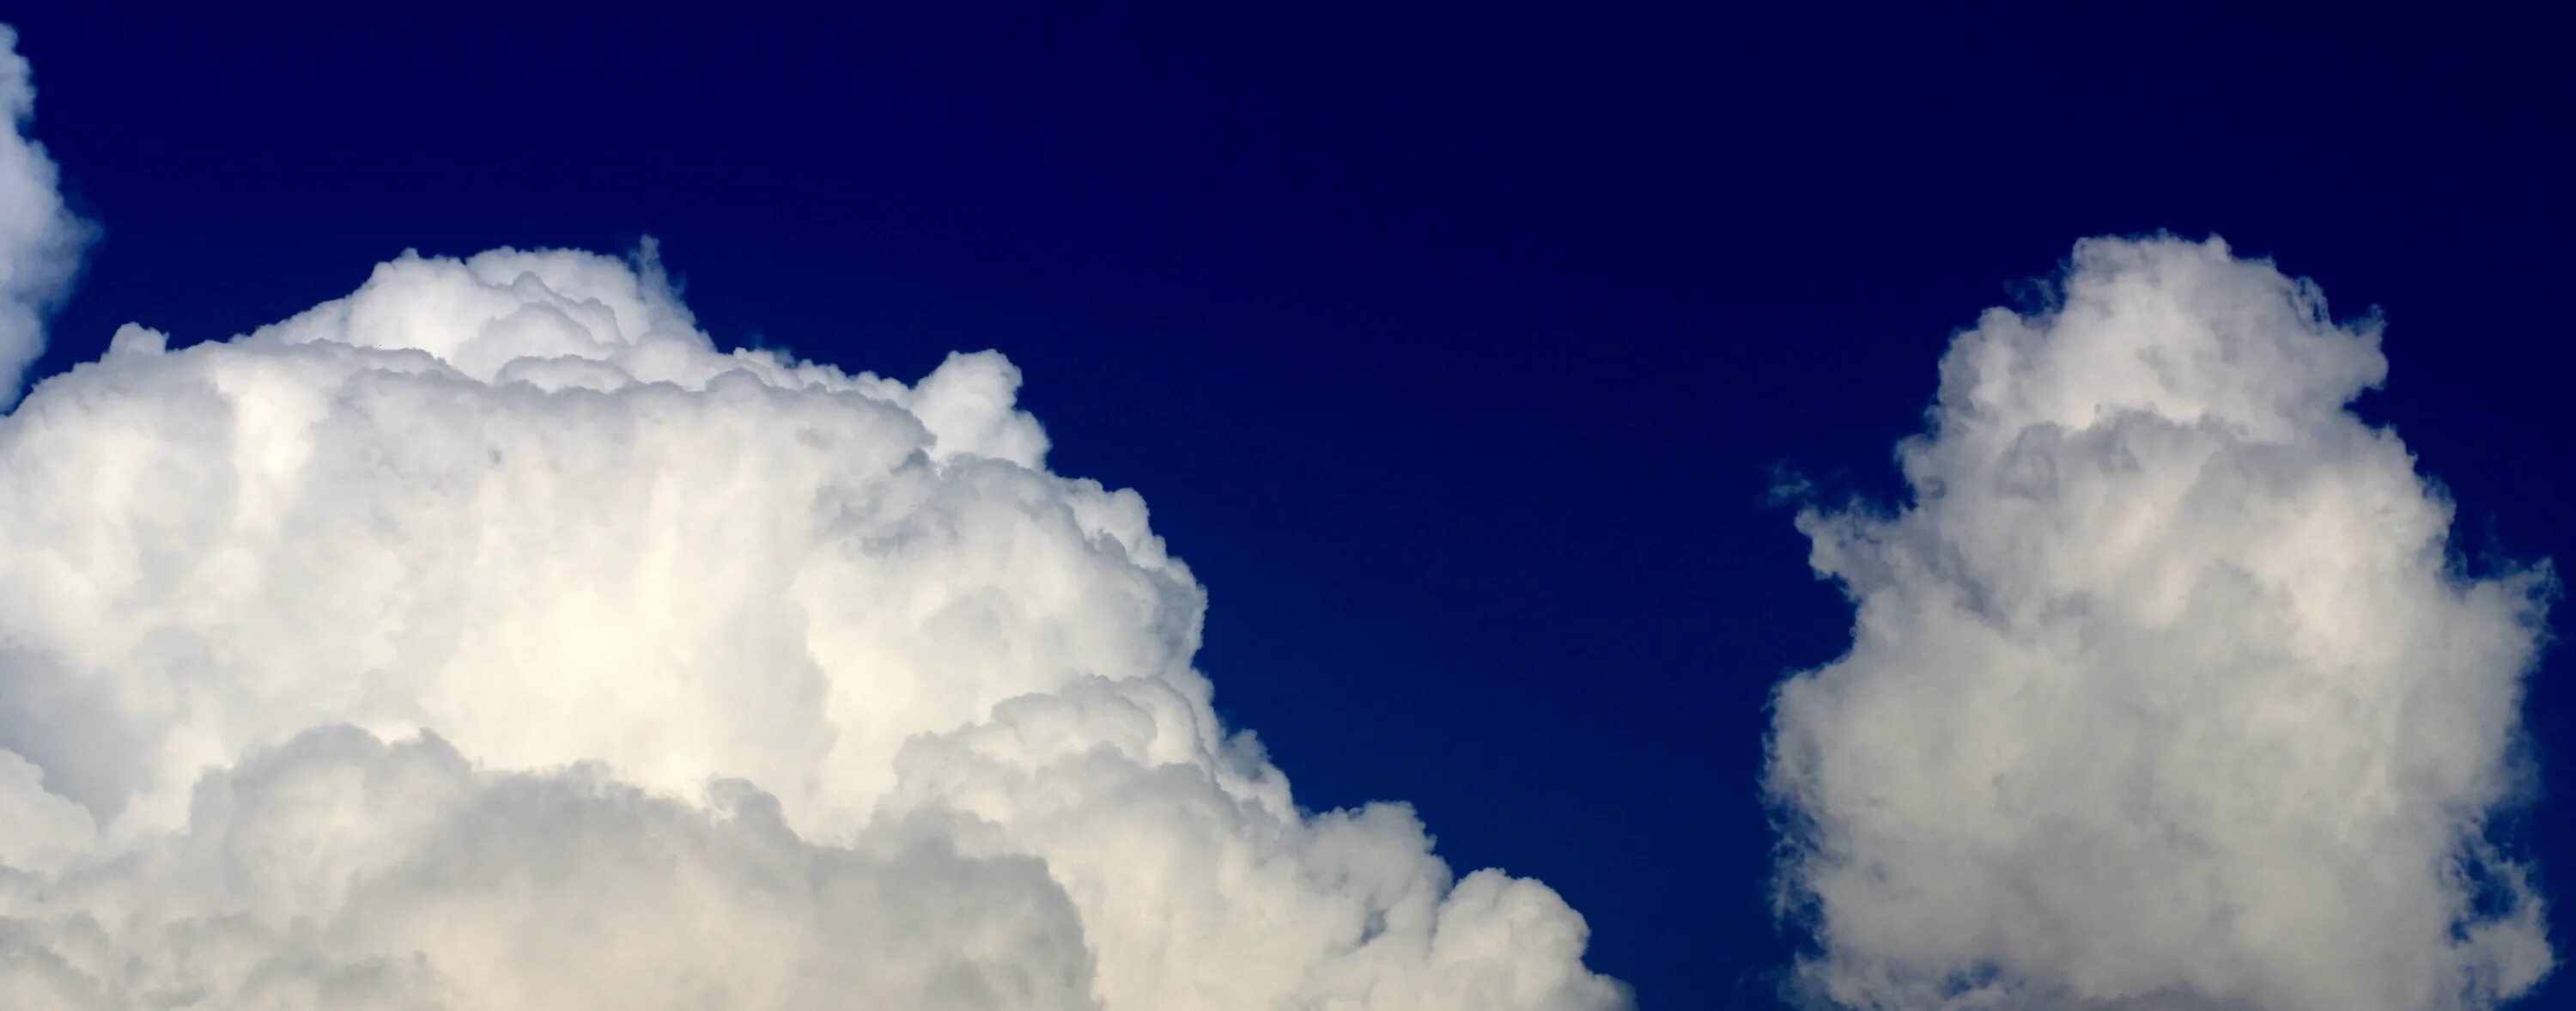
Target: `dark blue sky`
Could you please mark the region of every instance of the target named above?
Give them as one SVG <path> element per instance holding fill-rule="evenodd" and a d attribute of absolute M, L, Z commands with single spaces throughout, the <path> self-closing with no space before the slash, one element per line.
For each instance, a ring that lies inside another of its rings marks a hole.
<path fill-rule="evenodd" d="M 403 248 L 459 255 L 502 244 L 620 249 L 653 234 L 709 332 L 847 366 L 917 378 L 951 349 L 1001 348 L 1023 367 L 1059 471 L 1137 488 L 1212 593 L 1204 667 L 1229 718 L 1260 731 L 1310 807 L 1398 797 L 1418 805 L 1452 863 L 1541 877 L 1592 921 L 1592 965 L 1631 982 L 1649 1008 L 1762 1004 L 1790 951 L 1764 904 L 1769 832 L 1754 791 L 1771 684 L 1842 649 L 1849 614 L 1766 491 L 1783 466 L 1837 490 L 1892 491 L 1891 443 L 1917 426 L 1948 334 L 2053 269 L 2078 236 L 2163 229 L 2227 239 L 2322 283 L 2340 314 L 2385 309 L 2391 385 L 2365 401 L 2457 496 L 2465 555 L 2576 559 L 2576 510 L 2565 493 L 2571 104 L 2567 25 L 2516 13 L 2044 14 L 2037 8 L 1898 18 L 1864 7 L 1750 14 L 1699 4 L 1607 12 L 1366 6 L 1057 11 L 930 5 L 842 16 L 728 3 L 685 14 L 363 4 L 329 15 L 106 12 L 59 4 L 12 12 L 41 91 L 36 129 L 102 234 L 42 371 L 93 357 L 128 319 L 195 340 L 226 336 L 344 293 Z M 2534 683 L 2531 717 L 2551 785 L 2576 766 L 2576 698 L 2558 651 Z M 2552 883 L 2576 876 L 2576 822 L 2545 799 L 2522 834 Z M 2563 974 L 2530 1007 L 2576 996 Z"/>

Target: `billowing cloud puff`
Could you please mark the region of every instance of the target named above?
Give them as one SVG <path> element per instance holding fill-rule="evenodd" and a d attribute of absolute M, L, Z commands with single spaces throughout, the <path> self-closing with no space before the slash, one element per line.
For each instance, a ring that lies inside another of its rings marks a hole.
<path fill-rule="evenodd" d="M 2393 432 L 2364 425 L 2345 406 L 2385 375 L 2376 322 L 2333 323 L 2316 288 L 2208 242 L 2156 239 L 2081 243 L 2053 304 L 2029 316 L 1994 309 L 1950 346 L 1928 431 L 1899 450 L 1914 501 L 1900 510 L 1810 510 L 1800 517 L 1818 573 L 1844 584 L 1858 611 L 1850 654 L 1779 687 L 1766 788 L 1787 834 L 1781 876 L 1784 910 L 1815 931 L 1798 979 L 1807 997 L 1859 1009 L 2230 1008 L 2306 1011 L 2484 1008 L 2529 989 L 2553 964 L 2538 897 L 2485 832 L 2492 814 L 2514 799 L 2520 682 L 2536 660 L 2547 569 L 2467 576 L 2446 545 L 2451 509 Z"/>
<path fill-rule="evenodd" d="M 88 227 L 68 212 L 57 185 L 57 171 L 42 147 L 24 134 L 33 114 L 35 92 L 28 62 L 15 51 L 16 33 L 10 26 L 0 24 L 0 119 L 8 129 L 0 137 L 0 409 L 16 401 L 23 372 L 43 350 L 43 315 L 64 294 L 79 265 L 79 256 L 89 234 Z"/>
<path fill-rule="evenodd" d="M 958 355 L 914 385 L 712 344 L 651 260 L 502 250 L 460 261 L 407 255 L 380 267 L 356 293 L 243 337 L 174 349 L 161 333 L 129 325 L 102 358 L 40 383 L 0 427 L 0 1007 L 28 1009 L 309 1008 L 1543 1009 L 1622 1008 L 1624 988 L 1584 968 L 1585 922 L 1545 886 L 1487 870 L 1455 880 L 1405 806 L 1306 813 L 1253 739 L 1220 726 L 1195 655 L 1203 591 L 1152 532 L 1140 497 L 1046 470 L 1047 436 L 1013 401 L 1020 376 L 999 354 Z"/>

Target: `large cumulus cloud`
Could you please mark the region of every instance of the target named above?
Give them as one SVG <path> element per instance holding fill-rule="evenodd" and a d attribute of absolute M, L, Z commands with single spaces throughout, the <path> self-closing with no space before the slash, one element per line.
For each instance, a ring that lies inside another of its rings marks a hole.
<path fill-rule="evenodd" d="M 1858 611 L 1850 653 L 1779 688 L 1766 788 L 1787 833 L 1780 880 L 1786 910 L 1815 931 L 1798 983 L 1807 997 L 1857 1008 L 2161 1007 L 2339 1011 L 2482 1008 L 2529 989 L 2554 963 L 2527 873 L 2488 842 L 2490 816 L 2514 799 L 2520 682 L 2534 663 L 2550 581 L 2546 567 L 2471 576 L 2447 544 L 2452 509 L 2393 432 L 2363 424 L 2346 406 L 2385 375 L 2376 320 L 2336 324 L 2316 287 L 2207 243 L 2158 238 L 2081 243 L 2051 305 L 2026 315 L 1994 309 L 1950 346 L 1927 430 L 1898 453 L 1914 500 L 1891 513 L 1864 505 L 1803 513 L 1817 571 L 1845 586 Z"/>
<path fill-rule="evenodd" d="M 1205 595 L 1151 529 L 1140 497 L 1047 470 L 1045 432 L 1013 403 L 1019 374 L 998 354 L 957 355 L 916 384 L 714 345 L 695 325 L 651 258 L 501 250 L 461 260 L 407 256 L 380 266 L 357 292 L 251 334 L 179 348 L 158 331 L 127 326 L 102 358 L 40 383 L 0 425 L 0 996 L 9 1008 L 611 1008 L 1589 1009 L 1625 1006 L 1623 988 L 1583 967 L 1584 921 L 1545 886 L 1487 871 L 1455 879 L 1403 805 L 1307 813 L 1252 738 L 1220 726 L 1194 657 Z"/>

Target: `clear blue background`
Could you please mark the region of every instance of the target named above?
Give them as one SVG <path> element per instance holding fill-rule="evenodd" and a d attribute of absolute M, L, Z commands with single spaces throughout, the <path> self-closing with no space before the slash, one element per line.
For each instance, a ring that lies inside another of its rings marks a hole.
<path fill-rule="evenodd" d="M 1056 437 L 1056 469 L 1137 488 L 1213 593 L 1204 657 L 1228 717 L 1262 734 L 1310 807 L 1401 797 L 1419 806 L 1452 863 L 1542 877 L 1591 919 L 1593 966 L 1631 981 L 1648 1008 L 1764 1005 L 1794 944 L 1772 928 L 1763 892 L 1770 835 L 1754 791 L 1770 685 L 1841 650 L 1848 614 L 1766 492 L 1783 466 L 1839 491 L 1894 492 L 1890 444 L 1917 426 L 1948 333 L 2053 269 L 2077 236 L 2163 229 L 2227 239 L 2321 282 L 2342 314 L 2385 308 L 2393 379 L 2363 410 L 2397 429 L 2458 500 L 2464 555 L 2576 560 L 2567 472 L 2571 86 L 2565 15 L 2210 11 L 2071 15 L 2036 7 L 1900 16 L 1862 6 L 1754 14 L 1698 4 L 1608 12 L 1324 5 L 1051 11 L 930 4 L 841 16 L 731 2 L 684 13 L 355 3 L 333 13 L 141 13 L 59 3 L 12 11 L 41 88 L 37 129 L 105 238 L 56 326 L 48 371 L 97 355 L 116 324 L 134 319 L 194 340 L 225 336 L 345 293 L 402 248 L 459 255 L 502 244 L 623 248 L 654 234 L 711 333 L 911 378 L 952 349 L 1002 348 L 1027 371 L 1025 401 Z M 2530 714 L 2551 785 L 2576 768 L 2576 705 L 2560 650 L 2534 683 Z M 2568 805 L 2546 799 L 2519 831 L 2552 885 L 2576 878 Z M 2565 973 L 2532 1006 L 2576 996 Z"/>

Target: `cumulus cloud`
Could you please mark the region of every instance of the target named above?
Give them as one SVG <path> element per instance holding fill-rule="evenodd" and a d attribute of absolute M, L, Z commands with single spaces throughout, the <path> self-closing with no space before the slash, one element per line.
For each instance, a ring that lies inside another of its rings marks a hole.
<path fill-rule="evenodd" d="M 57 170 L 41 145 L 25 134 L 33 116 L 35 91 L 29 64 L 16 50 L 16 32 L 9 26 L 0 24 L 0 115 L 10 129 L 0 140 L 0 410 L 16 401 L 24 372 L 43 350 L 43 317 L 63 295 L 77 270 L 88 227 L 69 212 L 59 192 Z"/>
<path fill-rule="evenodd" d="M 1014 403 L 1020 374 L 997 353 L 956 355 L 917 384 L 715 345 L 694 323 L 647 251 L 635 258 L 503 250 L 458 260 L 407 255 L 381 266 L 355 293 L 244 336 L 179 348 L 157 330 L 126 326 L 102 357 L 38 384 L 0 429 L 0 836 L 0 1005 L 23 1009 L 330 1008 L 1541 1009 L 1624 1008 L 1625 988 L 1583 966 L 1584 920 L 1545 886 L 1487 870 L 1455 878 L 1404 805 L 1306 812 L 1254 739 L 1221 726 L 1195 667 L 1205 594 L 1152 530 L 1139 496 L 1047 470 L 1045 431 Z"/>
<path fill-rule="evenodd" d="M 1899 447 L 1910 505 L 1809 510 L 1799 517 L 1817 572 L 1842 584 L 1858 609 L 1851 652 L 1778 688 L 1765 787 L 1785 834 L 1779 881 L 1784 912 L 1814 931 L 1796 988 L 1813 1002 L 1868 1009 L 2211 1008 L 2323 1011 L 2486 1008 L 2526 991 L 2553 966 L 2539 900 L 2522 867 L 2488 841 L 2490 819 L 2516 797 L 2519 689 L 2540 644 L 2548 569 L 2468 575 L 2447 544 L 2452 509 L 2393 432 L 2363 424 L 2346 405 L 2385 376 L 2377 322 L 2334 323 L 2317 288 L 2209 242 L 2155 238 L 2082 242 L 2049 306 L 2026 315 L 1993 309 L 1949 347 L 1927 431 Z"/>

